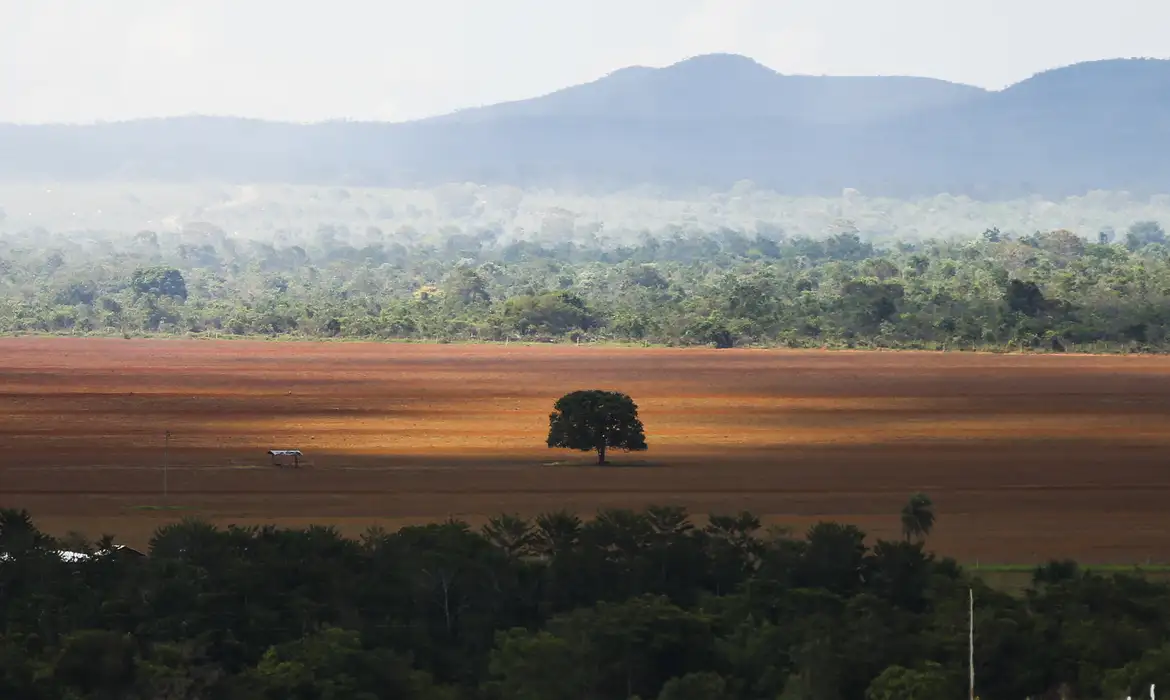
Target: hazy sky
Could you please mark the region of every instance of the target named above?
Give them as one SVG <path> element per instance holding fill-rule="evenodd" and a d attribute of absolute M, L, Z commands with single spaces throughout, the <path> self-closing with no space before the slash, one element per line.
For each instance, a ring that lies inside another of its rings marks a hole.
<path fill-rule="evenodd" d="M 85 121 L 182 114 L 228 114 L 303 121 L 342 118 L 401 120 L 549 92 L 633 64 L 663 66 L 698 53 L 740 52 L 784 73 L 923 75 L 999 88 L 1047 68 L 1097 58 L 1143 56 L 1170 57 L 1170 3 L 1166 0 L 617 0 L 0 0 L 0 121 Z"/>

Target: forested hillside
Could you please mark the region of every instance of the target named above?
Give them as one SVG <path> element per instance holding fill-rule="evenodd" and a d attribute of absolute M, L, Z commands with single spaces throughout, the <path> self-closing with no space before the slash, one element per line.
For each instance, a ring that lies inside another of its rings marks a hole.
<path fill-rule="evenodd" d="M 992 227 L 973 239 L 873 243 L 851 229 L 823 238 L 725 230 L 712 233 L 684 232 L 607 245 L 597 240 L 509 240 L 490 230 L 431 238 L 389 236 L 374 228 L 361 235 L 326 227 L 301 240 L 268 242 L 231 236 L 209 224 L 168 232 L 144 231 L 132 237 L 59 235 L 33 230 L 0 239 L 0 330 L 6 332 L 95 333 L 503 341 L 507 339 L 601 341 L 683 344 L 975 349 L 1114 350 L 1144 351 L 1170 349 L 1170 250 L 1161 224 L 1144 220 L 1117 234 L 1105 230 L 1089 241 L 1063 229 L 1012 237 Z"/>
<path fill-rule="evenodd" d="M 196 521 L 164 526 L 152 538 L 148 558 L 72 535 L 60 543 L 37 531 L 27 513 L 0 509 L 0 697 L 27 700 L 93 699 L 386 700 L 708 700 L 801 699 L 934 700 L 966 693 L 969 589 L 974 591 L 976 691 L 981 698 L 1141 696 L 1170 672 L 1170 589 L 1135 576 L 1087 574 L 1068 561 L 1036 569 L 1031 586 L 1018 597 L 993 591 L 949 559 L 935 558 L 921 544 L 934 512 L 913 507 L 903 513 L 905 540 L 870 542 L 856 527 L 825 522 L 797 535 L 766 529 L 749 513 L 694 522 L 679 508 L 651 508 L 644 512 L 604 511 L 588 522 L 561 511 L 530 520 L 502 515 L 477 532 L 458 520 L 345 539 L 332 529 L 216 528 Z M 65 561 L 55 550 L 60 546 L 89 556 Z"/>

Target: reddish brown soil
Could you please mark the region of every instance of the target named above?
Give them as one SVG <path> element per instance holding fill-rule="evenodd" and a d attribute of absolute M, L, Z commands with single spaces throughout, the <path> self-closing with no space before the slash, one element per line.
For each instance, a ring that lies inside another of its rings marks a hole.
<path fill-rule="evenodd" d="M 931 546 L 965 560 L 1023 564 L 1067 555 L 1089 562 L 1170 562 L 1170 358 L 596 348 L 60 339 L 0 339 L 0 505 L 28 508 L 47 531 L 113 535 L 140 546 L 161 523 L 194 513 L 218 522 L 332 523 L 353 534 L 373 524 L 391 525 L 457 516 L 477 522 L 494 513 L 679 504 L 697 513 L 749 510 L 800 529 L 821 518 L 854 522 L 879 536 L 897 536 L 899 507 L 913 491 L 933 496 L 940 518 Z M 651 450 L 635 455 L 614 454 L 614 467 L 593 468 L 588 455 L 546 449 L 547 413 L 557 396 L 577 388 L 612 388 L 630 393 L 641 406 Z M 266 449 L 301 448 L 312 464 L 299 470 L 271 468 Z M 163 497 L 164 432 L 170 430 L 168 498 Z"/>

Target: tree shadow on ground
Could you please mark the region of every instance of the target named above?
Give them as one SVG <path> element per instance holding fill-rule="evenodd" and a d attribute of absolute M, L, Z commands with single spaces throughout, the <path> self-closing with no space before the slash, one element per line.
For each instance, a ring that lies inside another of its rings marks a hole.
<path fill-rule="evenodd" d="M 562 468 L 575 468 L 605 470 L 620 469 L 649 468 L 667 468 L 671 466 L 668 462 L 644 459 L 608 459 L 605 464 L 599 465 L 595 457 L 584 457 L 580 458 L 568 458 L 552 460 L 544 462 L 540 466 Z"/>

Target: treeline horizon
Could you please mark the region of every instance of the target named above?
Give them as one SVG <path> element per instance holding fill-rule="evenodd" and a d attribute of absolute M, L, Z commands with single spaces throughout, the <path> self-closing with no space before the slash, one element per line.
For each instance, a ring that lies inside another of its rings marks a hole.
<path fill-rule="evenodd" d="M 976 692 L 986 698 L 1138 696 L 1170 671 L 1170 586 L 1131 575 L 1092 573 L 1067 560 L 1036 567 L 1029 585 L 1015 596 L 995 590 L 953 560 L 930 553 L 923 544 L 934 518 L 929 500 L 918 494 L 902 512 L 903 539 L 868 543 L 866 533 L 851 525 L 821 521 L 801 535 L 763 526 L 753 514 L 711 515 L 703 523 L 676 507 L 600 511 L 588 521 L 562 510 L 529 519 L 503 514 L 477 530 L 456 519 L 389 532 L 374 527 L 354 540 L 330 528 L 218 527 L 193 519 L 159 527 L 145 556 L 72 534 L 58 540 L 40 531 L 27 511 L 0 509 L 0 696 L 29 700 L 137 698 L 551 700 L 658 698 L 662 700 L 811 699 L 924 700 L 963 695 L 967 678 L 968 594 L 974 594 Z M 57 554 L 62 546 L 88 555 L 71 561 Z"/>
<path fill-rule="evenodd" d="M 502 240 L 498 231 L 450 235 L 440 240 L 404 240 L 371 230 L 360 240 L 326 226 L 302 244 L 281 244 L 235 238 L 212 226 L 164 234 L 147 230 L 126 238 L 45 235 L 0 238 L 0 332 L 10 334 L 215 336 L 368 339 L 372 340 L 614 342 L 662 345 L 1140 352 L 1161 352 L 1170 344 L 1170 246 L 1159 222 L 1143 220 L 1121 232 L 1103 231 L 1090 241 L 1064 229 L 1014 237 L 992 228 L 969 240 L 876 243 L 852 229 L 823 238 L 727 230 L 648 237 L 626 245 Z"/>
<path fill-rule="evenodd" d="M 0 238 L 44 237 L 54 233 L 76 239 L 125 238 L 145 229 L 167 235 L 216 228 L 241 241 L 255 240 L 277 245 L 308 245 L 322 229 L 333 230 L 340 241 L 360 246 L 373 235 L 391 240 L 440 244 L 449 236 L 488 233 L 501 242 L 526 241 L 553 245 L 569 241 L 596 247 L 635 244 L 643 237 L 659 238 L 729 230 L 750 234 L 821 237 L 856 228 L 866 240 L 882 245 L 937 239 L 970 238 L 986 228 L 996 228 L 1013 236 L 1067 228 L 1090 239 L 1102 231 L 1122 231 L 1136 221 L 1170 221 L 1170 194 L 1139 195 L 1124 191 L 1084 190 L 1070 196 L 1049 198 L 1033 194 L 1006 199 L 981 199 L 937 189 L 932 195 L 905 199 L 878 196 L 848 187 L 827 196 L 800 196 L 743 180 L 727 188 L 673 188 L 656 184 L 614 189 L 525 187 L 457 181 L 426 188 L 357 187 L 268 183 L 236 184 L 219 182 L 177 183 L 131 181 L 0 181 Z"/>

